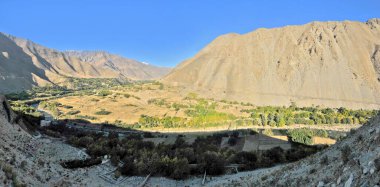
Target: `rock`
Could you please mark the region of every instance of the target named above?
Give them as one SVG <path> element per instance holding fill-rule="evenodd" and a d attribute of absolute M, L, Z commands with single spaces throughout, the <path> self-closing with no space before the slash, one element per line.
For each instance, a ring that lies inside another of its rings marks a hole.
<path fill-rule="evenodd" d="M 371 166 L 373 162 L 371 161 L 369 161 L 368 164 L 368 166 Z"/>
<path fill-rule="evenodd" d="M 375 170 L 372 168 L 370 170 L 370 174 L 373 174 Z"/>
<path fill-rule="evenodd" d="M 351 173 L 349 178 L 345 183 L 344 187 L 351 187 L 353 180 L 353 173 L 352 175 Z"/>
<path fill-rule="evenodd" d="M 341 182 L 341 178 L 340 176 L 337 180 L 337 181 L 338 186 Z"/>
<path fill-rule="evenodd" d="M 363 170 L 363 174 L 369 173 L 368 172 L 368 168 L 364 168 Z"/>
<path fill-rule="evenodd" d="M 323 187 L 324 186 L 324 182 L 322 181 L 320 181 L 317 186 L 318 187 Z"/>

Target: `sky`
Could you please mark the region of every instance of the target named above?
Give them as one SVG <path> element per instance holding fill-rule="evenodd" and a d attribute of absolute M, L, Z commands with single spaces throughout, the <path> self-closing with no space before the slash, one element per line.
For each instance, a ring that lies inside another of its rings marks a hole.
<path fill-rule="evenodd" d="M 19 37 L 29 39 L 44 46 L 60 50 L 102 50 L 129 58 L 159 66 L 172 67 L 195 54 L 218 36 L 227 33 L 238 33 L 243 34 L 262 27 L 269 28 L 291 25 L 303 24 L 313 21 L 334 21 L 347 20 L 364 21 L 375 17 L 380 18 L 380 0 L 318 0 L 314 1 L 298 0 L 270 0 L 264 1 L 242 0 L 95 0 L 0 0 L 0 31 Z"/>

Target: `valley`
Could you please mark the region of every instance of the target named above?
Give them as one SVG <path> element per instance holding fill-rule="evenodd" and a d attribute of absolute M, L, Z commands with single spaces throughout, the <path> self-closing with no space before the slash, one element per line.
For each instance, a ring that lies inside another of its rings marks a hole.
<path fill-rule="evenodd" d="M 350 21 L 317 22 L 271 29 L 260 29 L 244 34 L 227 34 L 219 36 L 192 57 L 182 62 L 173 69 L 151 65 L 104 51 L 58 50 L 46 47 L 31 41 L 0 32 L 0 186 L 236 186 L 352 186 L 379 186 L 380 158 L 380 111 L 380 72 L 380 19 L 374 18 L 364 22 Z"/>

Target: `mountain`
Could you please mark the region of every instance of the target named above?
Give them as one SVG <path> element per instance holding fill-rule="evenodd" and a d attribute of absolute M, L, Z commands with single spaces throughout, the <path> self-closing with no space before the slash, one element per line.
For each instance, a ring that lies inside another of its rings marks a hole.
<path fill-rule="evenodd" d="M 209 97 L 249 102 L 259 105 L 288 105 L 293 101 L 299 106 L 321 105 L 331 107 L 338 107 L 343 106 L 353 108 L 379 108 L 380 101 L 380 19 L 371 19 L 366 22 L 345 21 L 339 22 L 314 22 L 298 26 L 289 26 L 271 29 L 261 29 L 245 34 L 228 34 L 218 37 L 193 57 L 183 62 L 161 80 L 169 84 L 187 87 Z"/>
<path fill-rule="evenodd" d="M 171 69 L 167 68 L 154 66 L 116 55 L 101 51 L 66 51 L 62 52 L 39 45 L 29 40 L 19 38 L 0 32 L 0 92 L 18 91 L 31 88 L 33 86 L 42 86 L 48 84 L 62 82 L 66 77 L 89 78 L 124 78 L 136 80 L 145 80 L 158 78 L 166 74 Z"/>

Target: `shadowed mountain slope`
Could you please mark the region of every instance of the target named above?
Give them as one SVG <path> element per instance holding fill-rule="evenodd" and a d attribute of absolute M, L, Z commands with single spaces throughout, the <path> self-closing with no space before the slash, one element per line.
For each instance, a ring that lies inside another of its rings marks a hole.
<path fill-rule="evenodd" d="M 167 73 L 170 69 L 168 68 L 158 67 L 101 51 L 68 51 L 62 52 L 44 47 L 28 40 L 17 38 L 8 34 L 0 33 L 0 92 L 18 91 L 31 88 L 33 86 L 41 86 L 52 83 L 59 83 L 65 80 L 65 77 L 90 78 L 123 78 L 135 80 L 146 80 L 159 78 Z"/>

